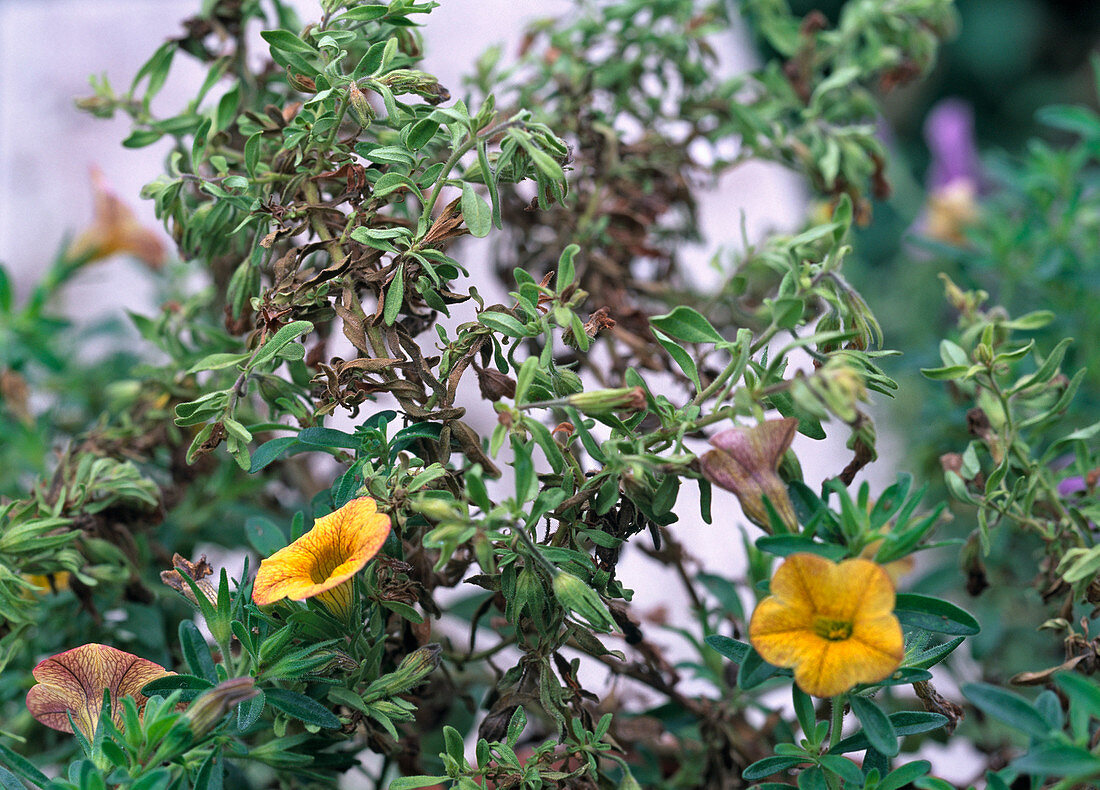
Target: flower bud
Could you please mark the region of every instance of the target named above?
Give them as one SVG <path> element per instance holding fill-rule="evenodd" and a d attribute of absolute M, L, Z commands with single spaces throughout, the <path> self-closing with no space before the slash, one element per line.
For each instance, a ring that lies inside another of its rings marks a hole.
<path fill-rule="evenodd" d="M 368 128 L 375 118 L 375 113 L 366 96 L 356 83 L 353 82 L 348 85 L 348 101 L 360 125 L 364 128 Z"/>
<path fill-rule="evenodd" d="M 421 647 L 406 656 L 396 670 L 375 680 L 363 695 L 364 701 L 372 702 L 404 693 L 422 684 L 427 678 L 440 665 L 442 648 L 438 644 L 432 643 Z"/>
<path fill-rule="evenodd" d="M 316 93 L 316 84 L 314 80 L 298 73 L 294 72 L 288 67 L 286 71 L 287 82 L 291 87 L 300 92 L 305 93 Z"/>
<path fill-rule="evenodd" d="M 614 627 L 614 621 L 600 597 L 588 584 L 576 576 L 567 572 L 559 572 L 553 579 L 553 591 L 560 604 L 597 631 L 608 632 Z"/>
<path fill-rule="evenodd" d="M 770 519 L 763 500 L 765 496 L 787 528 L 793 531 L 797 526 L 797 520 L 785 486 L 777 472 L 782 457 L 791 444 L 797 430 L 798 422 L 794 417 L 778 420 L 770 420 L 751 428 L 739 427 L 718 433 L 710 441 L 717 449 L 708 452 L 699 458 L 699 465 L 704 477 L 712 483 L 737 495 L 746 516 L 756 524 L 766 529 L 770 529 Z"/>
<path fill-rule="evenodd" d="M 201 737 L 214 728 L 228 712 L 239 704 L 258 696 L 261 691 L 254 686 L 254 678 L 246 676 L 226 680 L 201 695 L 188 708 L 183 715 L 195 737 Z"/>
<path fill-rule="evenodd" d="M 577 393 L 569 396 L 565 399 L 567 404 L 586 414 L 602 414 L 613 411 L 643 411 L 646 407 L 645 390 L 641 386 L 597 390 Z"/>

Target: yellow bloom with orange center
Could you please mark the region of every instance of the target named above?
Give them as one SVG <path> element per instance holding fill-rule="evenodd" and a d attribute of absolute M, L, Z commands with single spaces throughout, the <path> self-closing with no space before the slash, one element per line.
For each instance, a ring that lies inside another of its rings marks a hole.
<path fill-rule="evenodd" d="M 830 697 L 846 692 L 858 683 L 872 683 L 888 678 L 900 665 L 905 651 L 901 625 L 894 615 L 895 591 L 889 576 L 881 566 L 867 559 L 849 559 L 838 564 L 817 555 L 799 552 L 788 557 L 775 573 L 771 582 L 771 595 L 758 604 L 750 622 L 749 633 L 751 643 L 764 660 L 777 666 L 794 668 L 795 683 L 806 693 L 820 697 Z"/>
<path fill-rule="evenodd" d="M 289 545 L 262 561 L 253 586 L 253 601 L 263 606 L 285 598 L 299 601 L 316 596 L 334 612 L 345 613 L 350 609 L 352 594 L 352 579 L 382 547 L 391 529 L 390 517 L 378 512 L 375 501 L 367 496 L 351 501 L 332 513 L 316 520 L 311 530 Z"/>

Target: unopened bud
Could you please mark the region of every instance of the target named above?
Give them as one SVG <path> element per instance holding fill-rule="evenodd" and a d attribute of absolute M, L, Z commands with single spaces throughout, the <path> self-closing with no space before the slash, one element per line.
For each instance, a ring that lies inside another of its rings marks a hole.
<path fill-rule="evenodd" d="M 581 579 L 567 572 L 559 572 L 553 579 L 553 591 L 560 604 L 597 631 L 608 632 L 614 627 L 614 621 L 598 593 Z"/>
<path fill-rule="evenodd" d="M 291 87 L 300 92 L 305 93 L 316 93 L 316 84 L 314 80 L 298 73 L 294 72 L 288 67 L 286 71 L 287 81 Z"/>
<path fill-rule="evenodd" d="M 246 676 L 226 680 L 201 695 L 188 708 L 183 715 L 195 737 L 201 737 L 214 728 L 228 712 L 239 704 L 260 695 L 260 690 L 254 686 L 254 678 Z"/>
<path fill-rule="evenodd" d="M 366 96 L 356 83 L 353 82 L 348 85 L 348 101 L 360 125 L 364 128 L 368 128 L 375 118 L 375 113 Z"/>
<path fill-rule="evenodd" d="M 440 665 L 442 649 L 440 645 L 433 643 L 421 647 L 406 656 L 396 670 L 375 680 L 364 693 L 364 701 L 370 702 L 402 694 L 422 684 L 426 679 Z"/>
<path fill-rule="evenodd" d="M 586 414 L 599 414 L 615 411 L 628 411 L 635 412 L 644 410 L 646 406 L 646 398 L 644 389 L 639 386 L 590 391 L 578 393 L 569 396 L 565 399 L 567 404 Z"/>
<path fill-rule="evenodd" d="M 433 521 L 438 522 L 456 518 L 460 515 L 452 505 L 436 497 L 423 497 L 410 502 L 410 509 Z"/>

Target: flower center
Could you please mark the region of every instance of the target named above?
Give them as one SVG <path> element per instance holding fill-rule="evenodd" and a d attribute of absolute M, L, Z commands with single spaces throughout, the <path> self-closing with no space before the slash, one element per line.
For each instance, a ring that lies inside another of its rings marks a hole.
<path fill-rule="evenodd" d="M 818 636 L 829 641 L 842 641 L 850 638 L 852 631 L 852 623 L 849 621 L 818 616 L 813 619 L 812 628 L 813 632 Z"/>

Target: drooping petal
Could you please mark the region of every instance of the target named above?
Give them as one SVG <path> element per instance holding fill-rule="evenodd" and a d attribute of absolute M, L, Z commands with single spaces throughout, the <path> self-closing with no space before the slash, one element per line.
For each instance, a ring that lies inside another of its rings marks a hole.
<path fill-rule="evenodd" d="M 28 709 L 37 720 L 51 728 L 71 733 L 69 713 L 83 734 L 91 739 L 99 719 L 105 689 L 110 692 L 112 720 L 121 727 L 122 721 L 118 698 L 132 696 L 140 709 L 144 708 L 147 699 L 139 690 L 152 680 L 172 673 L 155 663 L 106 645 L 90 643 L 42 660 L 31 672 L 38 682 L 27 694 L 26 702 Z"/>

